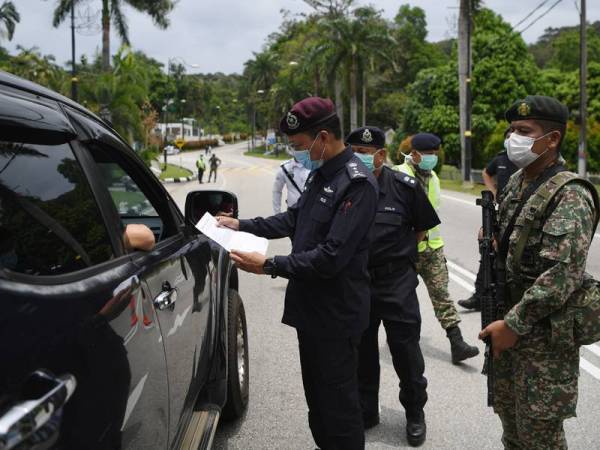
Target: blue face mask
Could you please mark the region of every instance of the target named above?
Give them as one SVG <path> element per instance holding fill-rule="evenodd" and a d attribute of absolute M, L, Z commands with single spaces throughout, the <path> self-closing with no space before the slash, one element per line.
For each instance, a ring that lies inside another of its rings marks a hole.
<path fill-rule="evenodd" d="M 421 161 L 418 165 L 420 169 L 425 170 L 431 170 L 435 168 L 438 162 L 438 156 L 434 154 L 427 154 L 425 155 L 421 155 Z"/>
<path fill-rule="evenodd" d="M 355 156 L 359 158 L 367 168 L 368 170 L 373 171 L 374 169 L 374 155 L 368 154 L 359 153 L 355 153 Z"/>
<path fill-rule="evenodd" d="M 366 166 L 368 170 L 373 171 L 380 168 L 382 166 L 375 168 L 374 163 L 374 157 L 377 152 L 375 154 L 371 154 L 355 153 L 355 154 L 365 165 Z"/>
<path fill-rule="evenodd" d="M 321 159 L 317 160 L 312 160 L 310 156 L 310 152 L 312 148 L 318 137 L 317 135 L 313 141 L 309 149 L 301 150 L 294 150 L 293 153 L 294 158 L 307 169 L 311 171 L 315 170 L 319 168 L 324 164 L 322 158 L 324 151 L 324 147 L 321 155 Z"/>

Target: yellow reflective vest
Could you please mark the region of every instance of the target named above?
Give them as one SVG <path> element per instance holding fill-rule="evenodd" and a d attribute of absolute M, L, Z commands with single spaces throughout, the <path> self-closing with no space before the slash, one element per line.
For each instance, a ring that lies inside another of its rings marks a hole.
<path fill-rule="evenodd" d="M 427 247 L 434 249 L 441 248 L 444 244 L 442 237 L 441 236 L 440 227 L 439 225 L 427 231 L 425 239 L 418 243 L 418 252 L 420 253 L 425 251 Z M 441 199 L 441 191 L 439 178 L 436 173 L 432 170 L 427 189 L 427 195 L 430 202 L 438 214 L 439 216 L 439 211 Z M 407 174 L 415 178 L 415 173 L 413 167 L 407 163 L 400 165 L 394 166 L 393 169 Z"/>

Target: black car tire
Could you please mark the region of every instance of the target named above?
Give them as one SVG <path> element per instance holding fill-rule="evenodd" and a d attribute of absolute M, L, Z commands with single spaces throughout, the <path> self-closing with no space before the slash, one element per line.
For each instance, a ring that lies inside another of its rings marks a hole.
<path fill-rule="evenodd" d="M 246 319 L 244 307 L 242 300 L 236 290 L 229 290 L 228 295 L 228 311 L 227 326 L 228 352 L 227 356 L 228 364 L 227 393 L 227 401 L 224 407 L 222 416 L 226 420 L 232 420 L 238 418 L 243 414 L 247 407 L 249 398 L 249 371 L 248 340 Z"/>

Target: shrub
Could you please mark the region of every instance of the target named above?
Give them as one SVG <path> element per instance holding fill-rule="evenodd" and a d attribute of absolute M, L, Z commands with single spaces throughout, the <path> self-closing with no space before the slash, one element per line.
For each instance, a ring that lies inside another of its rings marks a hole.
<path fill-rule="evenodd" d="M 193 150 L 204 149 L 210 145 L 212 147 L 217 147 L 219 142 L 215 139 L 203 139 L 201 140 L 193 141 L 189 141 L 185 143 L 182 149 L 183 150 Z"/>

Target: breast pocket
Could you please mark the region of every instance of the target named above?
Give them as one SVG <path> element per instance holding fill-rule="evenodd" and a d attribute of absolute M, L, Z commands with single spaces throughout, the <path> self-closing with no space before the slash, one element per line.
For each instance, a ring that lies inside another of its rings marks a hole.
<path fill-rule="evenodd" d="M 375 219 L 375 240 L 398 240 L 400 237 L 401 228 L 406 222 L 402 216 L 396 213 L 382 212 L 377 212 Z"/>
<path fill-rule="evenodd" d="M 543 225 L 542 234 L 542 240 L 539 255 L 548 260 L 567 263 L 570 261 L 571 249 L 570 236 L 575 230 L 575 222 L 570 219 L 550 219 Z"/>
<path fill-rule="evenodd" d="M 310 212 L 310 216 L 312 220 L 318 223 L 323 224 L 328 223 L 331 221 L 334 211 L 332 199 L 324 196 L 317 196 L 317 202 L 312 208 Z"/>

